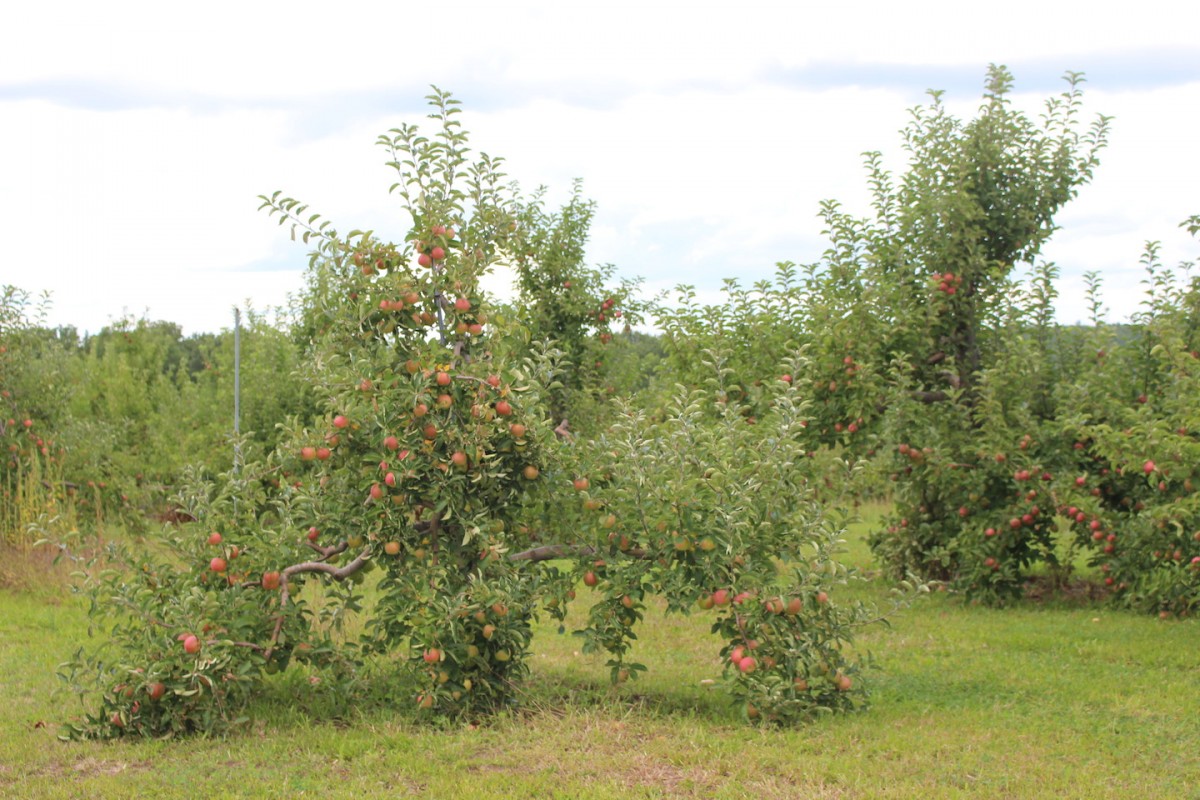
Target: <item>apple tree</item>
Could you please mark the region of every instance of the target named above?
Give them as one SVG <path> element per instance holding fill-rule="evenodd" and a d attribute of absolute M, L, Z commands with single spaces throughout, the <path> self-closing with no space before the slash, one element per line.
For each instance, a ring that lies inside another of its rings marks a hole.
<path fill-rule="evenodd" d="M 868 162 L 876 216 L 854 226 L 853 243 L 863 288 L 884 294 L 876 363 L 892 365 L 885 423 L 895 490 L 895 514 L 871 542 L 877 554 L 898 575 L 908 570 L 948 580 L 977 597 L 998 601 L 1019 590 L 1025 565 L 1054 557 L 1053 490 L 1070 453 L 1054 423 L 1058 414 L 1056 381 L 1063 372 L 1052 310 L 1056 269 L 1035 259 L 1055 228 L 1054 215 L 1091 177 L 1107 135 L 1106 117 L 1083 128 L 1081 76 L 1068 72 L 1068 90 L 1049 100 L 1039 123 L 1014 107 L 1010 95 L 1012 78 L 1003 67 L 991 67 L 978 117 L 965 122 L 952 115 L 934 92 L 930 106 L 917 108 L 903 134 L 910 163 L 897 183 L 873 155 Z M 825 283 L 840 280 L 831 272 Z"/>
<path fill-rule="evenodd" d="M 549 392 L 548 403 L 557 427 L 566 418 L 569 427 L 584 433 L 593 426 L 588 422 L 599 414 L 596 406 L 609 398 L 603 389 L 612 351 L 620 344 L 620 332 L 628 334 L 641 318 L 641 305 L 636 298 L 636 281 L 625 280 L 613 287 L 613 265 L 589 266 L 585 263 L 586 248 L 596 204 L 583 198 L 581 182 L 576 182 L 569 200 L 555 213 L 546 209 L 543 189 L 518 204 L 508 248 L 517 278 L 516 313 L 520 322 L 533 340 L 550 340 L 561 353 L 556 384 Z"/>
<path fill-rule="evenodd" d="M 262 462 L 243 464 L 217 481 L 198 480 L 181 500 L 197 522 L 166 542 L 185 570 L 147 554 L 114 549 L 110 554 L 125 571 L 92 573 L 94 612 L 118 617 L 111 642 L 122 656 L 79 658 L 66 670 L 73 686 L 98 673 L 102 706 L 73 730 L 81 734 L 135 731 L 150 735 L 194 729 L 217 730 L 236 721 L 266 670 L 284 668 L 293 657 L 347 668 L 373 652 L 397 656 L 412 680 L 414 705 L 442 713 L 487 710 L 509 700 L 524 663 L 537 596 L 554 566 L 506 557 L 527 543 L 517 522 L 523 496 L 539 487 L 554 435 L 545 418 L 540 363 L 497 360 L 489 346 L 493 326 L 479 290 L 479 278 L 501 255 L 512 223 L 511 200 L 498 159 L 469 155 L 454 99 L 439 91 L 430 97 L 439 130 L 428 138 L 407 124 L 380 138 L 400 178 L 393 187 L 412 217 L 403 244 L 387 243 L 365 230 L 343 235 L 297 200 L 274 193 L 262 205 L 313 248 L 305 323 L 313 336 L 299 379 L 311 386 L 321 410 L 314 425 L 286 424 L 280 446 Z M 320 580 L 333 599 L 324 612 L 335 620 L 361 605 L 356 580 L 371 570 L 381 572 L 364 639 L 356 648 L 334 647 L 331 629 L 314 621 L 302 600 L 305 584 Z"/>
<path fill-rule="evenodd" d="M 312 340 L 296 377 L 311 387 L 319 410 L 312 421 L 284 421 L 277 448 L 218 477 L 196 471 L 178 500 L 197 522 L 167 531 L 152 548 L 112 545 L 83 577 L 94 617 L 109 636 L 100 650 L 82 651 L 60 669 L 69 687 L 100 698 L 66 729 L 74 736 L 165 735 L 226 730 L 243 722 L 267 675 L 301 663 L 316 680 L 347 694 L 365 668 L 390 670 L 412 712 L 440 717 L 485 713 L 513 702 L 527 664 L 533 620 L 541 612 L 563 620 L 577 580 L 600 591 L 582 635 L 589 648 L 609 652 L 615 682 L 640 671 L 625 655 L 650 594 L 662 595 L 673 612 L 711 607 L 728 662 L 729 687 L 750 717 L 786 721 L 854 706 L 865 694 L 860 661 L 845 648 L 870 612 L 837 596 L 851 573 L 835 559 L 838 529 L 813 499 L 815 467 L 807 464 L 806 406 L 791 383 L 772 383 L 761 420 L 747 420 L 741 401 L 731 400 L 724 355 L 713 353 L 702 392 L 681 392 L 658 423 L 632 412 L 593 442 L 562 437 L 549 410 L 563 352 L 544 346 L 514 357 L 479 289 L 479 276 L 521 246 L 518 209 L 496 158 L 469 155 L 455 102 L 440 90 L 430 97 L 437 129 L 430 137 L 404 125 L 380 139 L 400 177 L 394 187 L 412 220 L 402 243 L 390 243 L 365 230 L 342 234 L 299 201 L 275 193 L 262 206 L 313 248 L 303 323 Z M 351 634 L 347 620 L 361 614 L 362 635 Z M 807 369 L 793 354 L 780 369 Z"/>
<path fill-rule="evenodd" d="M 1200 605 L 1200 503 L 1195 490 L 1200 481 L 1200 421 L 1194 401 L 1200 388 L 1200 287 L 1188 261 L 1173 271 L 1160 262 L 1157 243 L 1149 243 L 1142 259 L 1147 293 L 1141 309 L 1123 329 L 1104 324 L 1097 312 L 1080 360 L 1089 365 L 1066 390 L 1068 413 L 1063 414 L 1062 427 L 1073 441 L 1072 478 L 1060 496 L 1060 511 L 1070 524 L 1077 547 L 1084 549 L 1119 603 L 1166 616 L 1193 614 Z M 1091 292 L 1097 298 L 1100 279 L 1091 275 Z"/>

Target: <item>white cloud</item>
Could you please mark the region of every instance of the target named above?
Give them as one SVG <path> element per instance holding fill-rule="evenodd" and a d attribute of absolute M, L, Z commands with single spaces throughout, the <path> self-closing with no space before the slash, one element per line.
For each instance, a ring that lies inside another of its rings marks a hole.
<path fill-rule="evenodd" d="M 972 114 L 989 60 L 1015 67 L 1019 101 L 1035 111 L 1063 69 L 1076 68 L 1110 77 L 1087 85 L 1088 108 L 1117 116 L 1095 180 L 1059 218 L 1064 227 L 1046 253 L 1065 270 L 1060 318 L 1082 318 L 1078 274 L 1093 268 L 1108 275 L 1106 296 L 1117 318 L 1136 307 L 1138 257 L 1144 239 L 1162 239 L 1167 263 L 1195 255 L 1196 244 L 1175 227 L 1194 207 L 1198 170 L 1193 151 L 1200 110 L 1200 58 L 1193 40 L 1200 12 L 1173 4 L 1143 3 L 1117 17 L 1042 3 L 1009 3 L 984 22 L 948 3 L 838 5 L 623 2 L 601 4 L 464 2 L 440 8 L 368 3 L 215 3 L 195 6 L 129 2 L 22 4 L 0 34 L 0 215 L 10 232 L 0 263 L 0 282 L 55 292 L 54 321 L 96 330 L 124 309 L 181 322 L 188 332 L 227 326 L 230 306 L 249 297 L 259 306 L 275 305 L 299 287 L 305 252 L 256 208 L 255 196 L 280 188 L 345 227 L 370 227 L 400 237 L 407 228 L 374 136 L 404 120 L 418 121 L 429 82 L 457 91 L 475 146 L 508 159 L 509 173 L 528 189 L 548 183 L 552 202 L 564 201 L 574 177 L 599 204 L 589 256 L 658 287 L 686 281 L 713 295 L 724 277 L 769 278 L 778 260 L 813 261 L 821 254 L 819 200 L 834 197 L 861 214 L 868 210 L 860 152 L 874 148 L 903 163 L 898 130 L 929 85 L 946 85 L 952 109 Z M 1139 47 L 1147 54 L 1136 76 L 1127 68 Z"/>

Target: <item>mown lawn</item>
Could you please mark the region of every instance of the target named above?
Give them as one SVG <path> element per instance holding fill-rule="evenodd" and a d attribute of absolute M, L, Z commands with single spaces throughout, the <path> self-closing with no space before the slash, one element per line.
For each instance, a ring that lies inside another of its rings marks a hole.
<path fill-rule="evenodd" d="M 547 623 L 539 632 L 523 709 L 481 724 L 438 729 L 417 724 L 408 714 L 412 698 L 397 696 L 394 705 L 373 700 L 348 709 L 298 673 L 283 675 L 255 710 L 251 730 L 224 740 L 63 744 L 57 738 L 57 722 L 74 711 L 70 698 L 56 694 L 55 666 L 87 639 L 87 620 L 76 600 L 63 596 L 2 593 L 0 611 L 0 798 L 228 797 L 713 798 L 1036 798 L 1200 798 L 1200 628 L 1195 621 L 1167 622 L 1097 606 L 1031 602 L 1004 611 L 973 607 L 940 593 L 861 635 L 860 646 L 873 652 L 883 668 L 872 675 L 873 706 L 854 716 L 822 719 L 791 731 L 746 727 L 720 693 L 701 681 L 719 677 L 720 667 L 704 615 L 684 619 L 648 614 L 636 655 L 651 668 L 644 680 L 613 689 L 601 658 L 580 655 L 574 639 Z M 853 532 L 848 558 L 869 567 L 869 557 Z M 873 580 L 855 593 L 885 600 L 887 585 Z M 389 687 L 380 684 L 370 696 L 387 698 Z"/>

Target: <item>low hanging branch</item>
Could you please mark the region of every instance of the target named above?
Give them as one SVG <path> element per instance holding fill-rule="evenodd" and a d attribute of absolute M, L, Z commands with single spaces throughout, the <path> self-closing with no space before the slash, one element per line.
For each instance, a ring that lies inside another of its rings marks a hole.
<path fill-rule="evenodd" d="M 525 561 L 536 562 L 578 556 L 600 555 L 600 550 L 593 546 L 587 545 L 546 545 L 509 555 L 509 561 Z M 641 559 L 649 557 L 647 551 L 639 548 L 622 551 L 623 554 L 633 558 Z"/>
<path fill-rule="evenodd" d="M 582 555 L 594 555 L 599 552 L 595 547 L 583 545 L 574 546 L 568 545 L 546 545 L 509 555 L 509 561 L 525 561 L 536 562 Z"/>
<path fill-rule="evenodd" d="M 911 396 L 918 401 L 925 403 L 932 403 L 943 402 L 949 400 L 950 396 L 944 392 L 938 391 L 914 391 Z"/>
<path fill-rule="evenodd" d="M 270 659 L 278 641 L 284 619 L 284 610 L 290 601 L 290 588 L 289 581 L 292 576 L 303 573 L 323 573 L 338 581 L 344 580 L 362 569 L 369 561 L 369 553 L 365 551 L 347 564 L 340 568 L 323 560 L 349 549 L 347 542 L 343 541 L 338 544 L 323 548 L 309 542 L 311 547 L 321 554 L 321 559 L 292 565 L 284 569 L 280 574 L 280 608 L 270 640 L 264 652 L 264 659 Z"/>
<path fill-rule="evenodd" d="M 319 554 L 320 559 L 291 565 L 280 572 L 280 608 L 270 640 L 265 648 L 260 647 L 266 659 L 270 659 L 278 643 L 284 619 L 284 611 L 290 600 L 290 578 L 298 574 L 307 573 L 320 573 L 339 581 L 344 580 L 362 569 L 370 560 L 369 552 L 365 551 L 347 564 L 340 567 L 327 563 L 327 559 L 348 549 L 348 543 L 343 541 L 325 548 L 309 542 L 308 545 Z M 600 550 L 594 546 L 557 544 L 541 546 L 509 555 L 509 560 L 535 562 L 579 556 L 600 555 Z M 622 551 L 624 555 L 638 559 L 649 558 L 648 551 L 639 548 Z M 424 524 L 436 534 L 438 518 Z"/>

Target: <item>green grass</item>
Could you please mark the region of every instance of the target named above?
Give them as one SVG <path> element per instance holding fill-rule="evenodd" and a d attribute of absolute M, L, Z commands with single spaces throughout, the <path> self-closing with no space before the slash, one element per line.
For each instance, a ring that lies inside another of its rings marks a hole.
<path fill-rule="evenodd" d="M 717 689 L 701 683 L 721 673 L 706 617 L 647 617 L 635 655 L 651 669 L 643 680 L 612 689 L 602 658 L 581 655 L 576 640 L 547 623 L 539 630 L 522 710 L 477 725 L 428 728 L 410 718 L 408 698 L 345 709 L 299 674 L 282 675 L 255 709 L 252 729 L 224 740 L 63 744 L 56 739 L 58 721 L 73 711 L 56 689 L 55 666 L 88 637 L 83 609 L 71 599 L 4 593 L 0 601 L 0 796 L 27 798 L 223 797 L 718 798 L 977 798 L 1200 798 L 1200 628 L 1195 621 L 1167 622 L 1109 609 L 1057 601 L 996 610 L 966 605 L 953 596 L 935 595 L 863 634 L 859 645 L 874 652 L 883 669 L 872 675 L 873 705 L 868 711 L 787 730 L 747 728 Z M 870 566 L 858 527 L 849 540 L 848 560 Z M 854 593 L 884 601 L 888 587 L 875 580 Z M 386 683 L 371 694 L 387 696 Z"/>

